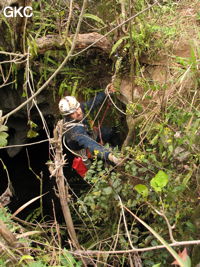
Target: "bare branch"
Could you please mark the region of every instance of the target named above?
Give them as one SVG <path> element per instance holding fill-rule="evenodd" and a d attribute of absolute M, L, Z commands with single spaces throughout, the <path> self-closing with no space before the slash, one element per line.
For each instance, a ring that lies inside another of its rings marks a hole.
<path fill-rule="evenodd" d="M 77 255 L 95 255 L 104 254 L 102 255 L 109 254 L 123 254 L 127 253 L 142 252 L 150 251 L 155 250 L 162 249 L 166 247 L 164 245 L 160 245 L 158 246 L 149 247 L 143 248 L 138 248 L 126 250 L 107 251 L 91 250 L 83 250 L 85 251 L 79 250 L 75 251 L 70 253 Z M 190 241 L 183 241 L 172 243 L 169 244 L 170 247 L 187 246 L 195 245 L 199 245 L 200 244 L 200 240 L 194 240 Z"/>
<path fill-rule="evenodd" d="M 7 120 L 10 116 L 18 111 L 22 108 L 28 103 L 41 93 L 42 90 L 46 88 L 52 79 L 57 75 L 67 62 L 72 55 L 73 52 L 75 48 L 76 42 L 80 29 L 85 9 L 87 2 L 87 0 L 84 0 L 83 3 L 81 12 L 76 30 L 76 32 L 74 36 L 70 51 L 61 64 L 53 74 L 47 80 L 30 98 L 23 102 L 23 103 L 13 110 L 5 115 L 6 116 L 2 116 L 1 121 L 3 121 Z"/>
<path fill-rule="evenodd" d="M 55 176 L 56 177 L 56 181 L 58 188 L 60 202 L 64 217 L 67 227 L 69 235 L 73 244 L 76 248 L 80 248 L 74 227 L 70 211 L 68 204 L 68 187 L 65 183 L 66 178 L 64 177 L 63 168 L 64 164 L 65 166 L 65 161 L 64 157 L 62 153 L 62 140 L 63 126 L 63 122 L 62 120 L 58 122 L 56 127 L 54 131 L 54 138 L 55 152 L 54 163 L 48 167 L 51 174 L 51 176 Z"/>
<path fill-rule="evenodd" d="M 101 41 L 111 33 L 126 23 L 127 23 L 139 15 L 145 12 L 150 9 L 154 6 L 158 4 L 157 0 L 153 5 L 152 5 L 145 9 L 132 16 L 122 23 L 115 27 L 103 36 L 94 42 L 90 45 L 89 44 L 86 48 L 75 54 L 73 54 L 73 52 L 75 48 L 76 42 L 80 28 L 84 12 L 85 7 L 87 2 L 87 0 L 85 0 L 83 4 L 83 6 L 82 11 L 80 15 L 78 24 L 75 35 L 74 36 L 71 48 L 68 54 L 61 64 L 57 69 L 49 78 L 37 91 L 37 92 L 24 102 L 15 109 L 5 115 L 1 118 L 2 121 L 6 120 L 12 115 L 21 109 L 28 103 L 43 91 L 43 89 L 45 89 L 53 78 L 57 75 L 71 57 L 74 57 L 82 53 L 87 50 L 91 47 L 98 43 L 100 41 Z"/>

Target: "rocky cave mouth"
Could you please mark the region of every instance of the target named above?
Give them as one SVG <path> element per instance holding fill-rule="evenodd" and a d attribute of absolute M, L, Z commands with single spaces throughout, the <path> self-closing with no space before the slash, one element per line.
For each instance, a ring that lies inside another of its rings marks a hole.
<path fill-rule="evenodd" d="M 40 218 L 47 220 L 54 220 L 54 212 L 56 215 L 56 220 L 62 222 L 64 221 L 59 199 L 56 195 L 56 185 L 55 178 L 50 176 L 47 163 L 50 159 L 51 152 L 49 146 L 45 130 L 40 130 L 38 136 L 27 141 L 26 142 L 27 146 L 23 144 L 16 156 L 10 157 L 6 148 L 0 149 L 0 158 L 2 167 L 0 169 L 1 185 L 0 198 L 8 186 L 8 182 L 10 179 L 12 196 L 7 206 L 12 214 L 23 205 L 29 201 L 43 194 L 42 200 L 40 199 L 35 201 L 22 210 L 17 216 L 22 219 L 33 218 L 38 214 L 37 219 Z M 87 190 L 88 184 L 71 168 L 73 157 L 63 146 L 63 151 L 66 155 L 67 163 L 64 169 L 64 173 L 70 188 L 70 195 L 77 194 L 79 197 L 85 188 Z M 51 134 L 52 136 L 53 129 L 51 129 Z M 45 143 L 40 141 L 47 140 Z M 37 144 L 30 145 L 35 142 Z"/>
<path fill-rule="evenodd" d="M 50 178 L 49 175 L 48 167 L 46 163 L 49 159 L 49 141 L 33 145 L 23 146 L 21 150 L 13 157 L 9 157 L 5 149 L 0 149 L 0 156 L 1 162 L 5 167 L 0 169 L 0 173 L 1 181 L 2 185 L 0 194 L 2 194 L 6 189 L 8 185 L 8 175 L 11 182 L 12 189 L 11 190 L 13 195 L 9 204 L 8 205 L 9 210 L 13 213 L 20 207 L 32 199 L 42 194 L 46 194 L 42 198 L 42 206 L 43 214 L 52 219 L 53 210 L 52 209 L 53 201 L 55 206 L 57 206 L 59 201 L 54 192 L 54 178 Z M 27 206 L 18 216 L 24 220 L 30 213 L 34 213 L 34 211 L 40 207 L 40 199 Z M 37 138 L 30 139 L 29 143 L 35 143 L 47 139 L 44 130 L 42 130 Z M 58 211 L 58 207 L 56 207 L 55 211 Z"/>

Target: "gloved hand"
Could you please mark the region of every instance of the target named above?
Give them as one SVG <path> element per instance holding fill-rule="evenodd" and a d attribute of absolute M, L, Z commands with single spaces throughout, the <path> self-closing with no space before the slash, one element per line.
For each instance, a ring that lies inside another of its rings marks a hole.
<path fill-rule="evenodd" d="M 117 165 L 121 163 L 122 161 L 122 159 L 115 156 L 111 153 L 109 153 L 108 157 L 109 161 L 113 162 L 116 166 Z"/>
<path fill-rule="evenodd" d="M 116 92 L 116 90 L 113 85 L 112 83 L 109 83 L 106 88 L 105 90 L 106 96 L 108 93 L 112 93 Z"/>

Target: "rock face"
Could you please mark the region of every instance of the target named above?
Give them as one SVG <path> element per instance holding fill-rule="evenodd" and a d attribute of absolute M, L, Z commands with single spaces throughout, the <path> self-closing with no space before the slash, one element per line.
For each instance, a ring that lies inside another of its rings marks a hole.
<path fill-rule="evenodd" d="M 12 60 L 10 56 L 5 54 L 5 52 L 17 53 L 22 52 L 23 54 L 23 34 L 25 22 L 25 18 L 18 16 L 15 18 L 5 18 L 3 14 L 1 14 L 0 25 L 0 29 L 1 33 L 0 38 L 0 50 L 4 52 L 4 54 L 0 54 L 1 69 L 0 80 L 0 108 L 4 114 L 10 111 L 15 108 L 23 101 L 21 88 L 23 87 L 23 78 L 22 73 L 17 74 L 18 77 L 13 77 L 12 68 Z M 26 114 L 24 110 L 15 115 L 13 118 L 9 119 L 7 125 L 9 127 L 10 141 L 9 139 L 10 144 L 17 144 L 24 143 L 26 139 L 27 122 L 25 118 Z M 5 7 L 9 6 L 13 8 L 30 5 L 30 1 L 24 0 L 2 0 L 0 3 L 0 9 L 2 12 Z M 19 152 L 20 148 L 8 149 L 8 154 L 12 157 Z M 14 89 L 13 82 L 16 78 L 21 80 L 17 83 L 17 88 Z M 16 69 L 19 69 L 19 65 L 16 65 Z"/>
<path fill-rule="evenodd" d="M 127 122 L 129 130 L 124 146 L 128 145 L 133 139 L 133 132 L 136 124 L 142 120 L 151 121 L 151 118 L 155 117 L 162 110 L 164 110 L 167 102 L 172 100 L 175 102 L 183 97 L 184 100 L 191 99 L 192 94 L 196 89 L 196 94 L 199 94 L 199 90 L 197 90 L 199 75 L 199 50 L 200 40 L 198 31 L 199 25 L 199 21 L 197 18 L 200 6 L 200 3 L 194 3 L 189 7 L 185 6 L 183 2 L 177 10 L 177 14 L 171 26 L 176 25 L 177 29 L 176 35 L 162 46 L 163 47 L 153 59 L 146 56 L 141 57 L 140 62 L 142 69 L 140 77 L 132 77 L 132 79 L 122 77 L 119 86 L 121 95 L 118 97 L 123 103 L 132 105 L 132 114 L 127 116 Z M 140 110 L 137 110 L 137 105 L 140 105 Z M 177 25 L 176 21 L 180 21 L 179 25 Z"/>
<path fill-rule="evenodd" d="M 1 50 L 10 51 L 10 52 L 19 51 L 23 51 L 23 37 L 24 27 L 26 22 L 25 18 L 18 16 L 15 18 L 4 18 L 2 14 L 2 18 L 0 20 L 0 28 L 1 32 L 0 39 L 0 44 Z M 29 0 L 2 0 L 0 3 L 0 10 L 2 10 L 7 6 L 9 6 L 13 8 L 17 8 L 22 6 L 24 7 L 28 5 L 30 5 L 31 1 Z"/>
<path fill-rule="evenodd" d="M 13 148 L 7 148 L 7 152 L 10 157 L 13 157 L 23 148 L 19 146 L 14 147 L 16 145 L 28 143 L 30 139 L 26 137 L 29 129 L 30 129 L 30 125 L 27 124 L 29 119 L 35 123 L 39 126 L 34 130 L 38 132 L 43 128 L 43 124 L 39 115 L 38 110 L 39 109 L 50 128 L 52 128 L 55 120 L 54 113 L 54 107 L 55 103 L 52 100 L 52 95 L 51 91 L 47 90 L 43 92 L 37 98 L 37 105 L 38 109 L 31 103 L 25 108 L 19 111 L 9 118 L 6 125 L 8 126 L 9 130 L 9 135 L 8 144 Z M 1 94 L 0 103 L 0 108 L 3 112 L 3 115 L 14 109 L 20 105 L 20 104 L 26 100 L 26 98 L 22 97 L 22 90 L 19 89 L 17 90 L 8 87 L 0 88 L 0 96 Z"/>

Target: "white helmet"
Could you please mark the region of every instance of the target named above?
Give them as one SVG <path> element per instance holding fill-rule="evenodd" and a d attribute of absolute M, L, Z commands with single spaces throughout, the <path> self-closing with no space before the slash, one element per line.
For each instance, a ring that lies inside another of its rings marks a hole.
<path fill-rule="evenodd" d="M 80 103 L 78 102 L 74 96 L 67 96 L 63 98 L 62 98 L 59 103 L 59 109 L 62 115 L 68 115 L 73 113 L 80 107 Z"/>

